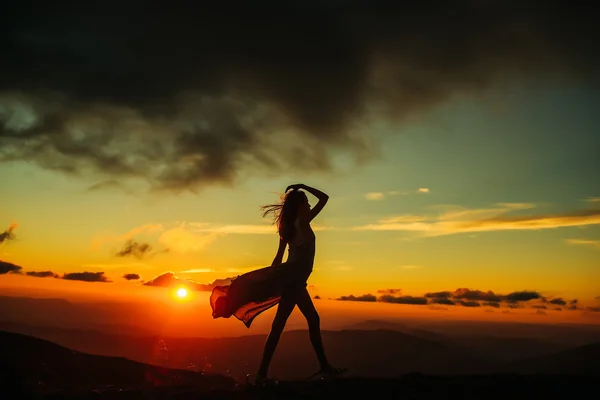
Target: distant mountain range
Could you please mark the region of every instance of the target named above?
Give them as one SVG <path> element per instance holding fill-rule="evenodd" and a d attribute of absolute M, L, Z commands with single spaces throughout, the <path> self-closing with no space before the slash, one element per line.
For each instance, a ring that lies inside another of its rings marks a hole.
<path fill-rule="evenodd" d="M 349 368 L 352 375 L 366 377 L 391 377 L 414 372 L 427 374 L 520 373 L 596 374 L 598 370 L 598 340 L 600 332 L 599 326 L 511 324 L 486 324 L 470 321 L 428 321 L 406 322 L 371 320 L 349 325 L 347 329 L 322 332 L 327 353 L 332 363 Z M 80 352 L 113 357 L 123 357 L 138 362 L 168 368 L 224 374 L 239 379 L 256 371 L 261 356 L 266 335 L 249 335 L 237 337 L 210 338 L 161 336 L 128 324 L 126 319 L 110 319 L 111 307 L 107 305 L 73 303 L 62 300 L 0 297 L 0 330 L 24 334 L 47 340 Z M 272 373 L 281 379 L 304 379 L 319 368 L 306 330 L 290 330 L 284 332 L 272 364 Z M 79 327 L 69 327 L 62 324 L 70 318 L 94 322 L 87 324 L 80 322 Z"/>
<path fill-rule="evenodd" d="M 82 390 L 105 389 L 116 385 L 122 388 L 133 387 L 137 388 L 189 384 L 211 388 L 217 387 L 232 388 L 236 383 L 230 378 L 215 374 L 205 375 L 191 371 L 168 369 L 136 362 L 120 357 L 104 357 L 87 354 L 69 349 L 48 341 L 26 335 L 0 331 L 0 368 L 3 391 L 8 387 L 22 389 L 60 390 L 65 388 Z M 0 398 L 4 398 L 0 393 Z"/>
<path fill-rule="evenodd" d="M 445 337 L 427 332 L 408 333 L 387 329 L 353 329 L 337 331 L 323 331 L 323 338 L 327 353 L 332 363 L 349 368 L 351 376 L 372 377 L 393 377 L 408 373 L 417 373 L 443 375 L 494 373 L 527 373 L 600 374 L 600 342 L 580 347 L 566 348 L 562 345 L 530 339 L 513 338 L 475 337 L 467 339 Z M 251 335 L 232 338 L 175 338 L 152 336 L 113 335 L 92 331 L 0 323 L 0 329 L 23 333 L 48 340 L 78 351 L 92 354 L 125 358 L 162 367 L 224 374 L 239 379 L 257 370 L 266 335 Z M 281 379 L 304 379 L 319 368 L 306 331 L 284 331 L 272 364 L 272 373 Z"/>
<path fill-rule="evenodd" d="M 225 376 L 164 368 L 132 361 L 124 358 L 92 355 L 74 351 L 44 340 L 25 335 L 0 331 L 0 399 L 34 399 L 39 400 L 62 399 L 117 399 L 121 400 L 136 399 L 263 399 L 270 398 L 301 399 L 361 398 L 399 396 L 424 400 L 438 400 L 446 398 L 475 399 L 538 398 L 547 399 L 582 398 L 595 389 L 597 380 L 589 376 L 547 375 L 528 376 L 511 374 L 496 375 L 454 375 L 442 376 L 417 374 L 406 374 L 392 379 L 345 376 L 331 381 L 284 381 L 274 387 L 266 389 L 252 388 Z M 354 332 L 346 331 L 345 336 L 353 337 Z M 372 331 L 368 334 L 378 337 L 378 331 Z M 580 351 L 585 352 L 591 349 L 578 349 L 574 355 Z M 356 352 L 355 357 L 359 357 L 365 352 Z M 360 339 L 375 339 L 371 335 Z M 293 364 L 296 360 L 287 360 L 287 364 Z M 389 335 L 391 331 L 385 331 L 384 336 Z"/>

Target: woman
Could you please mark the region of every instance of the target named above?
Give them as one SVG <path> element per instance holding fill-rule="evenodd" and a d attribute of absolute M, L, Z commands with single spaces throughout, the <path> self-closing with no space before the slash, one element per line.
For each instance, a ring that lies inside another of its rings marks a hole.
<path fill-rule="evenodd" d="M 214 318 L 222 317 L 227 318 L 233 315 L 240 320 L 249 328 L 253 320 L 261 313 L 278 304 L 278 309 L 265 345 L 263 356 L 257 375 L 256 383 L 262 385 L 275 382 L 266 376 L 269 365 L 287 320 L 296 305 L 304 315 L 308 323 L 310 339 L 318 358 L 321 370 L 317 374 L 331 376 L 346 371 L 331 366 L 326 357 L 323 347 L 320 329 L 320 319 L 307 289 L 307 280 L 312 271 L 315 253 L 315 236 L 309 224 L 320 212 L 328 201 L 328 195 L 316 189 L 302 184 L 289 185 L 281 204 L 263 206 L 264 215 L 273 214 L 280 238 L 278 250 L 271 266 L 247 273 L 238 277 L 228 286 L 214 287 L 210 300 Z M 318 203 L 311 209 L 307 196 L 301 189 L 306 190 L 319 199 Z M 288 259 L 283 264 L 282 259 L 288 245 Z"/>

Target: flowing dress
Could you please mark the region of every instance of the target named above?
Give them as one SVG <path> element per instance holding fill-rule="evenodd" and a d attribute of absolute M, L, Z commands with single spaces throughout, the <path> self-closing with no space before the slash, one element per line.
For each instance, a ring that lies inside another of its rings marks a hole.
<path fill-rule="evenodd" d="M 312 272 L 316 247 L 316 238 L 310 226 L 303 231 L 296 220 L 296 232 L 288 250 L 288 258 L 285 262 L 275 266 L 270 266 L 246 273 L 237 277 L 228 286 L 218 286 L 213 289 L 210 299 L 210 303 L 213 311 L 213 318 L 228 318 L 233 315 L 245 324 L 249 329 L 252 322 L 258 315 L 279 303 L 282 296 L 287 291 L 291 291 L 306 288 L 308 278 Z"/>

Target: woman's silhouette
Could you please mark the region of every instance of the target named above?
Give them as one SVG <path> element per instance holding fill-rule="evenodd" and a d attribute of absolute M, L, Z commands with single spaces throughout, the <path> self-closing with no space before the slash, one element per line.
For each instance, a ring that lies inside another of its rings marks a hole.
<path fill-rule="evenodd" d="M 289 185 L 281 204 L 263 206 L 264 215 L 273 214 L 280 238 L 277 252 L 271 266 L 247 273 L 238 277 L 228 286 L 215 287 L 210 298 L 214 318 L 222 317 L 227 318 L 233 315 L 240 320 L 249 328 L 253 320 L 261 313 L 278 304 L 278 309 L 265 345 L 263 356 L 256 379 L 257 384 L 266 384 L 274 381 L 266 376 L 269 365 L 287 320 L 296 305 L 304 315 L 308 323 L 310 339 L 318 358 L 321 369 L 319 373 L 326 376 L 334 375 L 346 371 L 331 366 L 326 357 L 322 342 L 320 328 L 320 319 L 307 289 L 307 280 L 312 271 L 315 253 L 315 236 L 309 224 L 328 202 L 328 195 L 316 189 L 302 184 Z M 301 189 L 305 190 L 318 198 L 318 203 L 311 209 L 307 196 Z M 283 264 L 282 259 L 288 245 L 288 259 Z"/>

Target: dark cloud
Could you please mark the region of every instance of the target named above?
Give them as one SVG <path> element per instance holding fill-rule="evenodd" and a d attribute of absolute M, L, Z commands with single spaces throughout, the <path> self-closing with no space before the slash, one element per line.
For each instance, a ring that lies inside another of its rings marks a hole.
<path fill-rule="evenodd" d="M 367 294 L 356 297 L 355 295 L 343 296 L 337 299 L 337 300 L 346 301 L 351 301 L 372 302 L 376 302 L 377 300 L 376 296 L 375 296 L 371 294 Z"/>
<path fill-rule="evenodd" d="M 567 304 L 566 301 L 561 298 L 555 298 L 550 300 L 549 299 L 549 303 L 557 305 L 559 305 L 563 306 Z"/>
<path fill-rule="evenodd" d="M 388 303 L 405 304 L 420 305 L 424 305 L 428 304 L 428 300 L 424 297 L 402 296 L 383 295 L 378 298 L 378 301 Z"/>
<path fill-rule="evenodd" d="M 51 277 L 55 278 L 59 278 L 59 275 L 56 274 L 51 271 L 28 271 L 27 270 L 26 275 L 31 277 L 46 278 Z"/>
<path fill-rule="evenodd" d="M 386 295 L 399 295 L 401 292 L 402 294 L 402 289 L 382 289 L 377 291 L 378 294 Z"/>
<path fill-rule="evenodd" d="M 82 281 L 89 282 L 111 282 L 104 274 L 104 272 L 76 272 L 72 273 L 64 273 L 61 279 L 70 280 Z"/>
<path fill-rule="evenodd" d="M 316 295 L 312 298 L 315 299 L 317 299 L 318 300 L 322 298 L 318 295 Z"/>
<path fill-rule="evenodd" d="M 505 296 L 503 296 L 504 300 L 511 302 L 530 301 L 528 300 L 540 299 L 541 295 L 537 292 L 533 291 L 516 291 L 518 292 L 513 292 Z"/>
<path fill-rule="evenodd" d="M 124 275 L 123 274 L 123 278 L 127 280 L 139 280 L 141 275 L 133 273 L 129 273 Z"/>
<path fill-rule="evenodd" d="M 481 305 L 478 301 L 468 300 L 459 300 L 458 304 L 465 307 L 480 307 Z"/>
<path fill-rule="evenodd" d="M 431 298 L 441 299 L 448 298 L 452 296 L 452 293 L 449 291 L 444 291 L 440 292 L 429 292 L 424 295 L 424 297 Z"/>
<path fill-rule="evenodd" d="M 131 239 L 124 244 L 124 248 L 116 253 L 116 256 L 120 257 L 133 256 L 140 259 L 147 255 L 152 251 L 152 247 L 147 243 L 140 243 Z"/>
<path fill-rule="evenodd" d="M 452 294 L 453 298 L 462 300 L 481 301 L 501 301 L 502 298 L 491 291 L 484 292 L 479 290 L 473 290 L 466 288 L 460 288 L 455 290 Z"/>
<path fill-rule="evenodd" d="M 0 274 L 5 274 L 10 273 L 17 274 L 21 274 L 22 267 L 19 266 L 8 262 L 2 261 L 0 259 Z"/>
<path fill-rule="evenodd" d="M 9 228 L 0 234 L 0 244 L 9 240 L 15 239 L 14 238 L 14 234 L 13 232 L 16 227 L 16 225 L 12 224 L 14 225 L 9 226 Z"/>
<path fill-rule="evenodd" d="M 499 308 L 505 305 L 509 308 L 525 308 L 527 302 L 534 300 L 538 300 L 543 303 L 547 303 L 558 305 L 563 305 L 567 302 L 561 298 L 556 298 L 549 301 L 539 293 L 535 291 L 519 291 L 510 293 L 505 295 L 495 293 L 492 291 L 484 291 L 465 288 L 459 288 L 453 291 L 427 292 L 422 297 L 414 296 L 395 296 L 391 293 L 400 293 L 401 289 L 382 289 L 377 291 L 379 297 L 369 294 L 357 297 L 353 296 L 343 296 L 337 300 L 362 301 L 368 301 L 372 302 L 377 301 L 390 303 L 422 305 L 428 304 L 433 305 L 442 305 L 470 307 L 486 307 Z M 546 309 L 547 306 L 537 304 L 530 307 L 537 309 Z M 571 303 L 576 304 L 578 300 L 572 300 Z M 573 309 L 577 309 L 576 305 Z"/>
<path fill-rule="evenodd" d="M 584 308 L 586 309 L 584 310 L 591 312 L 600 312 L 600 307 L 597 307 L 589 306 Z"/>
<path fill-rule="evenodd" d="M 532 308 L 537 309 L 547 309 L 548 307 L 544 305 L 532 305 Z"/>
<path fill-rule="evenodd" d="M 541 309 L 537 309 L 535 313 L 535 314 L 540 315 L 547 315 L 547 312 Z"/>
<path fill-rule="evenodd" d="M 234 278 L 217 279 L 211 283 L 207 284 L 198 283 L 192 280 L 179 278 L 172 272 L 166 272 L 156 277 L 149 281 L 142 283 L 146 286 L 163 287 L 175 287 L 183 284 L 191 290 L 198 291 L 212 291 L 214 287 L 219 286 L 229 285 Z"/>
<path fill-rule="evenodd" d="M 553 310 L 558 311 L 562 311 L 562 308 L 558 307 L 554 307 L 556 308 L 553 308 Z"/>
<path fill-rule="evenodd" d="M 355 133 L 374 112 L 399 120 L 432 107 L 457 94 L 477 92 L 501 76 L 520 75 L 538 78 L 555 74 L 588 81 L 599 65 L 598 45 L 595 39 L 596 22 L 594 10 L 562 2 L 471 1 L 439 3 L 433 12 L 428 5 L 415 2 L 364 1 L 332 6 L 322 2 L 258 2 L 236 1 L 223 3 L 147 4 L 109 0 L 101 3 L 83 2 L 74 7 L 45 2 L 14 2 L 0 14 L 0 88 L 0 161 L 24 160 L 61 173 L 102 175 L 104 181 L 140 178 L 155 188 L 179 190 L 232 182 L 248 171 L 328 171 L 332 169 L 331 152 L 344 150 L 360 163 L 376 153 L 368 137 Z"/>
<path fill-rule="evenodd" d="M 431 298 L 430 303 L 437 304 L 451 305 L 455 305 L 457 303 L 456 302 L 448 298 L 440 297 L 433 297 L 435 298 Z M 427 297 L 427 295 L 424 296 Z"/>

